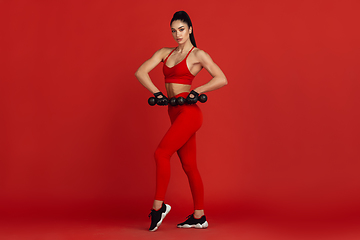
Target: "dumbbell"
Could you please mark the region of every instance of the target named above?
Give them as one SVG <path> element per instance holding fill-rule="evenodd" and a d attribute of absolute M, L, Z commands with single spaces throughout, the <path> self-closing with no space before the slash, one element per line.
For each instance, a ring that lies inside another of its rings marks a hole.
<path fill-rule="evenodd" d="M 184 97 L 180 97 L 176 98 L 174 97 L 170 99 L 170 103 L 172 106 L 181 105 L 182 105 L 186 103 L 186 99 Z M 198 99 L 199 102 L 204 103 L 207 101 L 207 96 L 205 94 L 201 94 Z"/>
<path fill-rule="evenodd" d="M 198 101 L 202 102 L 200 103 L 205 103 L 207 100 L 207 95 L 203 94 L 202 93 L 199 97 Z"/>
<path fill-rule="evenodd" d="M 155 97 L 151 97 L 148 99 L 148 103 L 150 106 L 154 106 L 156 104 L 156 100 Z"/>
<path fill-rule="evenodd" d="M 175 106 L 178 105 L 177 100 L 177 99 L 178 98 L 174 97 L 170 99 L 170 104 L 171 106 Z"/>
<path fill-rule="evenodd" d="M 151 107 L 152 106 L 156 105 L 156 98 L 155 97 L 151 97 L 148 99 L 148 103 Z"/>
<path fill-rule="evenodd" d="M 186 99 L 183 97 L 177 97 L 179 98 L 172 97 L 169 102 L 171 106 L 182 105 L 186 103 Z M 204 103 L 207 101 L 207 95 L 203 94 L 201 94 L 198 99 L 199 102 Z M 148 103 L 151 107 L 152 106 L 156 105 L 156 101 L 155 97 L 151 97 L 148 99 Z"/>
<path fill-rule="evenodd" d="M 176 102 L 177 102 L 178 105 L 182 105 L 186 103 L 186 99 L 183 97 L 178 97 Z"/>

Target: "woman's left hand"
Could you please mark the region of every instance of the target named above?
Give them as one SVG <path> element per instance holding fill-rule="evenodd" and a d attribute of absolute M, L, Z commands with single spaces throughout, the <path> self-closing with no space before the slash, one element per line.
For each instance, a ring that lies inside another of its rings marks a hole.
<path fill-rule="evenodd" d="M 186 102 L 189 104 L 194 104 L 198 101 L 199 93 L 195 92 L 197 91 L 192 90 L 189 94 L 186 99 Z"/>

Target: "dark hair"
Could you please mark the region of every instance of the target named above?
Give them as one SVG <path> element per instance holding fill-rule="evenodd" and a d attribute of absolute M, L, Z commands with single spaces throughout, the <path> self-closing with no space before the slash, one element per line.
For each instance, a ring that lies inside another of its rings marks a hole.
<path fill-rule="evenodd" d="M 171 25 L 173 21 L 177 20 L 181 20 L 183 22 L 187 23 L 187 24 L 189 28 L 192 27 L 192 32 L 190 34 L 190 40 L 193 46 L 196 47 L 197 47 L 194 36 L 194 32 L 193 28 L 192 23 L 188 14 L 184 11 L 179 11 L 175 13 L 174 12 L 173 18 L 171 20 L 170 25 Z"/>

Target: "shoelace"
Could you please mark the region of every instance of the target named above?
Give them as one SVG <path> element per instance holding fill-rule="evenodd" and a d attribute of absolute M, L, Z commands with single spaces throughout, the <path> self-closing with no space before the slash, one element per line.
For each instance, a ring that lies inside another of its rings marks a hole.
<path fill-rule="evenodd" d="M 149 215 L 148 214 L 149 219 L 153 214 L 154 213 L 160 210 L 161 209 L 158 210 L 152 209 Z"/>
<path fill-rule="evenodd" d="M 150 219 L 152 216 L 152 214 L 155 210 L 153 208 L 148 216 Z"/>

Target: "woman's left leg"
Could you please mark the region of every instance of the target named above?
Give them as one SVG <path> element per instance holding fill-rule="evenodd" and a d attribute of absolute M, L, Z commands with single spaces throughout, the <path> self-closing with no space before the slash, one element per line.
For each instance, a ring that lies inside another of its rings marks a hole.
<path fill-rule="evenodd" d="M 187 175 L 192 194 L 194 206 L 194 210 L 195 210 L 194 214 L 196 218 L 200 218 L 204 213 L 203 208 L 204 210 L 204 189 L 202 180 L 199 172 L 197 167 L 196 158 L 196 132 L 190 138 L 177 152 L 182 164 L 183 169 L 186 174 Z"/>

